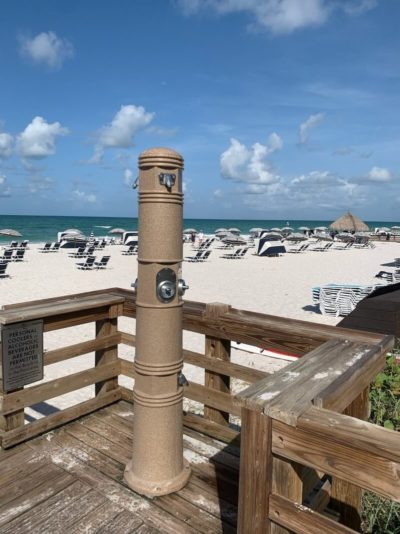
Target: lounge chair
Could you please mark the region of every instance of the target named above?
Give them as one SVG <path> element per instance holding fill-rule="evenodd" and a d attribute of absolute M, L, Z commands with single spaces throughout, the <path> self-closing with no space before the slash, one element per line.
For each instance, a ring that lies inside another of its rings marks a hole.
<path fill-rule="evenodd" d="M 38 252 L 46 253 L 49 252 L 49 251 L 51 247 L 51 242 L 46 242 L 44 246 L 43 247 L 38 249 Z"/>
<path fill-rule="evenodd" d="M 22 241 L 18 248 L 18 249 L 22 250 L 21 249 L 25 250 L 29 248 L 28 247 L 29 240 L 26 240 Z"/>
<path fill-rule="evenodd" d="M 7 268 L 8 264 L 9 263 L 0 263 L 0 278 L 6 278 L 11 276 L 5 272 Z"/>
<path fill-rule="evenodd" d="M 22 262 L 24 261 L 24 257 L 26 250 L 24 249 L 20 250 L 16 250 L 14 255 L 11 257 L 12 261 L 17 262 Z"/>
<path fill-rule="evenodd" d="M 110 256 L 103 256 L 99 262 L 94 262 L 94 268 L 99 269 L 106 269 L 108 263 L 110 259 Z"/>
<path fill-rule="evenodd" d="M 11 261 L 12 261 L 12 257 L 14 250 L 15 249 L 7 249 L 3 251 L 3 256 L 0 256 L 0 263 L 5 263 Z"/>
<path fill-rule="evenodd" d="M 228 254 L 224 254 L 220 257 L 222 258 L 227 259 L 234 259 L 238 258 L 241 254 L 243 249 L 242 248 L 238 248 L 234 253 Z"/>
<path fill-rule="evenodd" d="M 138 245 L 130 245 L 128 249 L 126 250 L 121 252 L 122 255 L 133 255 L 137 254 Z"/>
<path fill-rule="evenodd" d="M 195 256 L 190 256 L 185 258 L 185 261 L 193 262 L 197 262 L 203 255 L 204 253 L 205 252 L 201 250 L 200 252 L 199 250 Z"/>
<path fill-rule="evenodd" d="M 10 248 L 18 248 L 18 242 L 16 241 L 12 241 L 10 244 Z"/>
<path fill-rule="evenodd" d="M 296 247 L 288 248 L 287 247 L 286 252 L 291 253 L 300 253 L 305 251 L 310 245 L 309 243 L 304 243 L 301 245 Z"/>
<path fill-rule="evenodd" d="M 77 263 L 76 265 L 78 269 L 83 270 L 91 270 L 95 268 L 94 264 L 96 257 L 94 256 L 89 256 L 85 259 L 87 260 L 83 263 Z"/>
<path fill-rule="evenodd" d="M 75 258 L 80 258 L 84 257 L 85 247 L 80 247 L 76 250 L 77 251 L 67 255 L 70 257 Z"/>
<path fill-rule="evenodd" d="M 55 244 L 54 242 L 48 251 L 49 252 L 58 252 L 60 248 L 61 243 L 59 242 L 55 242 Z"/>
<path fill-rule="evenodd" d="M 199 259 L 196 260 L 196 262 L 203 262 L 207 261 L 212 251 L 210 250 L 205 250 L 207 251 L 203 251 L 203 252 Z"/>

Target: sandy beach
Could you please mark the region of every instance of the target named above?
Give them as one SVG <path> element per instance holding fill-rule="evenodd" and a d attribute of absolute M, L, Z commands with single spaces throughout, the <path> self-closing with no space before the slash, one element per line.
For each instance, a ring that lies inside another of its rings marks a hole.
<path fill-rule="evenodd" d="M 183 262 L 183 275 L 190 288 L 184 297 L 189 300 L 230 303 L 233 307 L 274 315 L 334 325 L 339 322 L 340 318 L 321 315 L 312 302 L 311 287 L 329 283 L 376 284 L 378 280 L 373 276 L 400 254 L 400 244 L 379 242 L 371 249 L 332 250 L 328 252 L 307 252 L 299 254 L 286 254 L 276 258 L 259 257 L 252 254 L 253 248 L 244 260 L 228 260 L 220 257 L 225 252 L 215 248 L 215 242 L 209 261 L 202 263 Z M 1 280 L 1 305 L 114 287 L 129 288 L 136 277 L 137 267 L 137 257 L 120 254 L 126 248 L 115 244 L 97 252 L 97 259 L 104 255 L 112 255 L 108 269 L 95 271 L 80 271 L 75 267 L 79 260 L 68 257 L 71 250 L 65 250 L 52 254 L 39 253 L 40 244 L 31 244 L 23 263 L 10 263 L 7 271 L 12 278 Z M 49 350 L 94 338 L 94 323 L 45 334 L 45 349 Z M 56 398 L 33 409 L 27 409 L 27 418 L 36 417 L 87 399 L 93 395 L 92 386 L 76 392 Z M 93 353 L 83 356 L 45 367 L 45 380 L 51 379 L 92 367 Z M 287 363 L 278 360 L 234 350 L 232 357 L 234 361 L 272 371 Z M 184 348 L 204 352 L 204 336 L 184 332 Z M 186 365 L 184 372 L 189 379 L 202 383 L 204 371 Z M 122 318 L 119 323 L 119 329 L 133 334 L 135 325 L 133 320 Z M 134 353 L 132 349 L 120 344 L 120 356 L 132 360 Z M 184 244 L 184 256 L 192 256 L 194 252 L 191 244 Z M 124 385 L 131 386 L 130 380 L 126 379 Z"/>

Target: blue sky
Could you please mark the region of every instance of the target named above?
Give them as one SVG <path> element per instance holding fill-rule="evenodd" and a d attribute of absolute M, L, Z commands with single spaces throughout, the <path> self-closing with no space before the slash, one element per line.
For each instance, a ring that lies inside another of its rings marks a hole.
<path fill-rule="evenodd" d="M 347 209 L 368 220 L 399 220 L 400 206 L 400 34 L 398 30 L 400 3 L 396 0 L 92 0 L 81 2 L 75 0 L 3 0 L 0 23 L 0 211 L 5 214 L 82 215 L 137 216 L 137 195 L 130 187 L 137 175 L 137 156 L 149 146 L 171 146 L 185 157 L 185 216 L 202 218 L 333 219 Z"/>

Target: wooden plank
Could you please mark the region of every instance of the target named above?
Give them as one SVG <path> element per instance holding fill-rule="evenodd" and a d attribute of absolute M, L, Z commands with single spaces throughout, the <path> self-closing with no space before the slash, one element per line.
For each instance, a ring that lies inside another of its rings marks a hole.
<path fill-rule="evenodd" d="M 244 390 L 235 397 L 235 402 L 254 409 L 261 410 L 272 418 L 295 426 L 299 417 L 312 405 L 313 399 L 333 381 L 343 374 L 350 380 L 352 368 L 361 365 L 368 367 L 370 361 L 380 349 L 373 345 L 357 343 L 336 339 L 327 342 L 297 361 L 282 369 Z"/>
<path fill-rule="evenodd" d="M 45 532 L 69 532 L 69 526 L 79 521 L 88 513 L 106 502 L 106 498 L 99 493 L 91 489 L 80 497 L 79 499 L 71 502 L 63 508 L 54 513 L 51 509 L 45 519 L 30 530 L 30 534 L 41 534 Z"/>
<path fill-rule="evenodd" d="M 52 478 L 47 478 L 47 480 L 26 493 L 14 499 L 8 503 L 0 506 L 0 526 L 4 525 L 16 517 L 44 501 L 65 488 L 75 481 L 71 475 L 60 470 L 60 473 L 56 476 Z"/>
<path fill-rule="evenodd" d="M 83 311 L 94 310 L 118 304 L 123 304 L 125 298 L 105 293 L 89 297 L 82 297 L 78 299 L 63 299 L 50 303 L 30 305 L 24 307 L 14 308 L 9 308 L 0 312 L 0 324 L 6 325 L 17 322 L 28 321 L 36 319 L 44 319 L 47 317 L 52 317 L 72 314 Z"/>
<path fill-rule="evenodd" d="M 241 414 L 240 406 L 233 404 L 233 397 L 229 394 L 214 390 L 193 382 L 189 381 L 189 385 L 184 387 L 184 397 L 200 402 L 217 409 L 227 412 L 234 414 L 232 415 L 240 416 Z"/>
<path fill-rule="evenodd" d="M 16 429 L 10 431 L 2 435 L 2 447 L 7 448 L 21 442 L 25 441 L 42 433 L 46 432 L 73 420 L 97 410 L 102 407 L 117 401 L 121 398 L 121 394 L 119 390 L 115 390 L 101 397 L 88 400 L 71 407 L 55 413 Z"/>
<path fill-rule="evenodd" d="M 122 481 L 124 465 L 90 446 L 71 434 L 65 431 L 65 427 L 56 433 L 52 438 L 52 443 L 58 445 L 72 454 L 100 473 L 117 481 Z"/>
<path fill-rule="evenodd" d="M 112 495 L 113 500 L 118 502 L 118 505 L 141 518 L 148 524 L 164 533 L 176 534 L 196 531 L 157 507 L 155 503 L 133 492 L 129 489 L 118 482 L 100 473 L 95 469 L 88 465 L 80 458 L 57 444 L 54 440 L 44 443 L 41 439 L 37 444 L 38 447 L 44 447 L 49 457 L 56 461 L 58 466 L 62 467 L 66 471 L 79 479 L 104 495 Z"/>
<path fill-rule="evenodd" d="M 309 504 L 309 508 L 317 512 L 321 512 L 325 510 L 329 503 L 331 496 L 331 483 L 329 479 L 326 479 L 320 488 L 313 496 L 310 500 Z"/>
<path fill-rule="evenodd" d="M 304 467 L 299 464 L 276 457 L 274 457 L 272 467 L 272 492 L 285 498 L 291 501 L 299 502 L 303 502 L 303 483 L 302 479 Z M 272 523 L 271 526 L 271 534 L 284 534 L 292 532 L 282 526 Z"/>
<path fill-rule="evenodd" d="M 233 429 L 210 421 L 205 420 L 202 416 L 190 413 L 184 413 L 183 418 L 183 424 L 187 427 L 219 440 L 223 442 L 238 446 L 240 445 L 240 433 Z M 127 401 L 131 407 L 133 400 L 133 395 L 131 391 L 120 385 L 121 396 L 122 400 Z M 115 409 L 118 409 L 118 405 L 115 405 Z"/>
<path fill-rule="evenodd" d="M 67 328 L 109 318 L 109 307 L 102 307 L 88 311 L 83 310 L 83 311 L 48 317 L 44 319 L 43 331 L 47 332 Z"/>
<path fill-rule="evenodd" d="M 61 297 L 51 297 L 44 299 L 39 299 L 26 301 L 22 301 L 17 303 L 10 304 L 6 304 L 1 306 L 0 311 L 7 310 L 13 310 L 23 308 L 30 306 L 42 305 L 58 303 L 66 301 L 79 300 L 90 297 L 95 297 L 105 295 L 109 295 L 121 297 L 125 298 L 124 291 L 119 288 L 107 288 L 109 289 L 92 290 L 94 291 L 76 293 L 65 295 Z"/>
<path fill-rule="evenodd" d="M 136 347 L 136 336 L 122 331 L 119 331 L 119 332 L 121 336 L 121 340 L 120 342 L 127 345 L 132 347 Z"/>
<path fill-rule="evenodd" d="M 240 474 L 238 522 L 238 532 L 242 534 L 248 533 L 257 534 L 269 534 L 271 530 L 271 523 L 269 519 L 269 498 L 272 488 L 272 455 L 271 451 L 272 437 L 272 420 L 268 417 L 247 409 L 242 409 L 242 418 Z"/>
<path fill-rule="evenodd" d="M 206 357 L 228 363 L 230 362 L 230 357 L 231 341 L 212 336 L 206 335 L 205 342 L 205 353 Z M 205 370 L 204 386 L 225 394 L 230 395 L 230 377 L 214 371 Z M 229 412 L 216 409 L 209 405 L 205 404 L 204 409 L 204 418 L 220 424 L 229 425 Z M 229 305 L 216 302 L 207 304 L 204 315 L 208 320 L 214 320 L 226 314 L 231 309 Z"/>
<path fill-rule="evenodd" d="M 97 370 L 107 365 L 113 364 L 116 365 L 117 372 L 114 376 L 106 380 L 100 381 L 95 384 L 95 392 L 96 396 L 99 396 L 114 389 L 118 388 L 118 375 L 120 371 L 120 367 L 117 363 L 118 357 L 118 345 L 116 344 L 105 349 L 100 349 L 95 352 L 95 365 Z M 96 339 L 100 339 L 112 335 L 117 335 L 118 329 L 118 305 L 112 305 L 109 310 L 110 318 L 106 320 L 96 321 Z"/>
<path fill-rule="evenodd" d="M 347 440 L 340 444 L 332 432 L 332 439 L 328 439 L 322 434 L 307 432 L 273 419 L 272 446 L 273 453 L 283 457 L 332 475 L 394 500 L 400 502 L 400 465 L 376 454 L 364 451 L 356 446 L 354 442 Z"/>
<path fill-rule="evenodd" d="M 184 363 L 195 365 L 213 372 L 218 373 L 239 379 L 249 383 L 253 383 L 269 375 L 270 374 L 260 370 L 229 362 L 218 360 L 205 355 L 187 350 L 183 350 Z"/>
<path fill-rule="evenodd" d="M 115 362 L 100 366 L 95 369 L 90 369 L 71 374 L 61 378 L 56 379 L 23 389 L 24 390 L 9 394 L 0 401 L 0 408 L 5 415 L 23 407 L 30 406 L 49 399 L 68 393 L 95 383 L 115 376 L 119 374 L 119 363 Z"/>
<path fill-rule="evenodd" d="M 256 369 L 230 362 L 229 363 L 208 357 L 206 355 L 184 349 L 183 352 L 184 363 L 194 365 L 206 369 L 210 371 L 219 373 L 251 383 L 255 382 L 269 375 L 269 373 Z M 119 331 L 121 338 L 120 342 L 131 346 L 135 347 L 135 336 Z M 121 374 L 134 378 L 132 370 L 125 363 L 121 369 Z M 127 362 L 133 367 L 133 362 L 123 359 L 120 361 Z"/>
<path fill-rule="evenodd" d="M 185 413 L 183 417 L 183 422 L 184 426 L 212 437 L 226 443 L 229 443 L 240 447 L 240 433 L 228 427 L 206 420 L 201 416 L 189 413 Z"/>
<path fill-rule="evenodd" d="M 90 534 L 99 533 L 102 528 L 116 520 L 120 514 L 124 514 L 126 511 L 118 512 L 119 508 L 113 505 L 108 501 L 103 505 L 99 506 L 72 524 L 68 524 L 68 534 Z M 139 526 L 143 523 L 139 518 L 133 525 Z M 119 529 L 114 532 L 118 532 L 122 533 Z M 126 512 L 130 516 L 135 517 L 127 512 Z M 130 532 L 129 530 L 124 532 Z"/>
<path fill-rule="evenodd" d="M 344 526 L 298 503 L 295 503 L 283 497 L 272 494 L 270 497 L 269 510 L 269 514 L 272 520 L 298 534 L 321 534 L 322 532 L 325 534 L 354 534 L 355 531 Z"/>
<path fill-rule="evenodd" d="M 125 510 L 124 510 L 105 524 L 103 523 L 103 527 L 98 530 L 93 530 L 92 523 L 91 521 L 88 525 L 89 530 L 85 529 L 85 534 L 90 534 L 90 532 L 96 532 L 96 534 L 125 534 L 130 533 L 134 531 L 137 532 L 137 529 L 144 523 L 141 519 L 135 515 Z M 71 531 L 68 533 L 71 534 Z"/>
<path fill-rule="evenodd" d="M 121 358 L 119 358 L 120 367 L 120 371 L 121 375 L 127 376 L 134 379 L 135 375 L 134 362 Z"/>
<path fill-rule="evenodd" d="M 331 495 L 331 507 L 340 514 L 341 523 L 355 530 L 360 530 L 361 524 L 361 509 L 362 491 L 360 487 L 333 476 L 332 482 Z M 364 420 L 368 418 L 369 412 L 369 387 L 366 387 L 362 393 L 345 409 L 345 414 L 359 420 Z M 400 436 L 398 436 L 399 447 L 400 449 Z"/>
<path fill-rule="evenodd" d="M 96 339 L 91 340 L 60 348 L 45 352 L 43 357 L 44 359 L 44 365 L 49 365 L 63 361 L 72 358 L 93 352 L 93 351 L 110 348 L 120 342 L 120 335 L 118 334 L 113 334 Z"/>
<path fill-rule="evenodd" d="M 370 384 L 375 376 L 384 368 L 386 361 L 386 353 L 394 346 L 394 338 L 386 335 L 381 344 L 371 349 L 367 365 L 365 359 L 361 358 L 334 379 L 327 387 L 320 391 L 313 401 L 316 406 L 336 411 L 341 412 Z"/>
<path fill-rule="evenodd" d="M 90 489 L 87 485 L 78 480 L 43 502 L 33 508 L 18 516 L 13 520 L 2 526 L 2 534 L 22 534 L 30 531 L 35 526 L 46 518 L 51 510 L 51 513 L 55 513 L 83 495 Z"/>
<path fill-rule="evenodd" d="M 332 441 L 341 444 L 351 443 L 352 447 L 361 453 L 368 452 L 395 462 L 400 463 L 400 435 L 394 431 L 380 427 L 371 423 L 341 414 L 319 408 L 311 407 L 298 421 L 298 429 L 320 436 L 327 441 Z"/>

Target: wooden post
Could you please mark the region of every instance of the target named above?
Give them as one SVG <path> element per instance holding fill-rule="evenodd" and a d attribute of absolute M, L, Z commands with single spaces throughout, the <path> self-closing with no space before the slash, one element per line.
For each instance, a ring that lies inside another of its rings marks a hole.
<path fill-rule="evenodd" d="M 343 480 L 333 477 L 332 482 L 331 499 L 330 506 L 340 513 L 340 522 L 345 525 L 357 531 L 360 531 L 361 520 L 360 516 L 362 492 L 361 488 Z M 369 415 L 369 387 L 366 387 L 360 394 L 345 410 L 344 414 L 364 420 L 368 419 Z"/>
<path fill-rule="evenodd" d="M 269 507 L 269 498 L 272 488 L 272 419 L 255 411 L 243 408 L 242 413 L 239 489 L 238 516 L 238 534 L 271 534 L 271 522 L 268 517 Z"/>
<path fill-rule="evenodd" d="M 303 466 L 294 462 L 274 457 L 273 460 L 272 484 L 273 492 L 292 501 L 301 505 L 303 501 L 303 482 L 302 477 L 304 470 Z M 271 523 L 271 534 L 285 534 L 293 532 L 275 523 Z"/>
<path fill-rule="evenodd" d="M 205 347 L 205 356 L 225 361 L 230 361 L 230 353 L 231 345 L 229 340 L 220 339 L 215 337 L 206 336 Z M 205 386 L 224 393 L 230 393 L 230 377 L 216 372 L 205 370 Z M 229 425 L 229 413 L 204 405 L 204 417 L 209 420 L 219 424 Z M 224 314 L 230 309 L 230 305 L 219 303 L 210 303 L 206 305 L 205 316 L 210 319 L 219 317 Z"/>
<path fill-rule="evenodd" d="M 118 330 L 118 317 L 122 312 L 122 306 L 118 304 L 110 306 L 109 311 L 109 318 L 96 321 L 96 339 L 113 334 L 116 334 Z M 116 362 L 118 358 L 118 345 L 115 345 L 106 349 L 99 350 L 95 352 L 95 365 L 96 367 L 110 363 Z M 109 379 L 95 384 L 95 392 L 96 396 L 118 388 L 118 375 Z"/>

